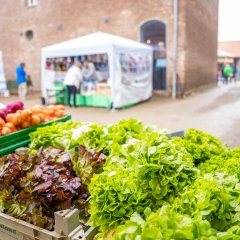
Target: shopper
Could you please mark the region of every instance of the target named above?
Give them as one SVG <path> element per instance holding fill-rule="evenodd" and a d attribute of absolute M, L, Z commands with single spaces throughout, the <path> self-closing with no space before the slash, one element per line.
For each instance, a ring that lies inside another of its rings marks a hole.
<path fill-rule="evenodd" d="M 27 75 L 26 80 L 28 93 L 30 89 L 32 94 L 33 92 L 33 84 L 32 79 L 30 75 Z"/>
<path fill-rule="evenodd" d="M 86 80 L 96 80 L 96 70 L 94 64 L 92 62 L 84 61 L 82 70 L 83 78 Z"/>
<path fill-rule="evenodd" d="M 77 91 L 79 88 L 82 81 L 82 77 L 81 64 L 80 62 L 75 62 L 73 66 L 71 66 L 67 72 L 64 82 L 65 86 L 66 84 L 68 95 L 68 104 L 71 108 L 72 107 L 71 102 L 71 97 L 73 94 L 73 103 L 75 107 L 77 107 L 76 102 L 76 97 Z"/>
<path fill-rule="evenodd" d="M 27 92 L 26 76 L 25 67 L 25 63 L 21 63 L 17 69 L 16 70 L 17 81 L 18 87 L 18 93 L 20 100 L 24 101 L 23 100 L 25 99 Z"/>
<path fill-rule="evenodd" d="M 226 64 L 224 67 L 223 72 L 224 82 L 222 82 L 228 84 L 229 81 L 232 73 L 232 70 L 229 64 Z"/>
<path fill-rule="evenodd" d="M 96 89 L 96 84 L 97 76 L 95 67 L 93 63 L 92 62 L 84 61 L 83 67 L 82 70 L 83 76 L 83 80 L 82 93 L 85 95 L 93 95 L 95 93 Z"/>
<path fill-rule="evenodd" d="M 98 68 L 99 76 L 97 76 L 97 80 L 100 81 L 104 80 L 108 80 L 109 79 L 109 75 L 108 64 L 102 57 L 100 60 L 100 63 L 98 63 Z M 97 75 L 97 71 L 96 70 L 96 75 Z"/>

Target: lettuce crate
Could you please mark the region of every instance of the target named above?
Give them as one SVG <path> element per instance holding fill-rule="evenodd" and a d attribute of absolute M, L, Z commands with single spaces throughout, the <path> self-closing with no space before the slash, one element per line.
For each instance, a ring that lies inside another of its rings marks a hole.
<path fill-rule="evenodd" d="M 49 231 L 26 222 L 15 218 L 10 216 L 6 214 L 0 213 L 0 239 L 3 240 L 92 240 L 97 232 L 98 229 L 87 226 L 83 224 L 79 221 L 79 212 L 77 209 L 70 210 L 63 210 L 55 213 L 55 231 Z"/>

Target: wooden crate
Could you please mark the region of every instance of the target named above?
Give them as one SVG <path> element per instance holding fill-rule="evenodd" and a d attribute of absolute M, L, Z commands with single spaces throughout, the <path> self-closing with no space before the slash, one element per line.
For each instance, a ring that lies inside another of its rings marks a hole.
<path fill-rule="evenodd" d="M 55 231 L 49 231 L 26 222 L 15 218 L 10 216 L 6 214 L 0 213 L 0 240 L 82 240 L 92 240 L 97 231 L 96 229 L 83 225 L 79 220 L 79 212 L 76 208 L 72 210 L 63 210 L 55 213 Z"/>

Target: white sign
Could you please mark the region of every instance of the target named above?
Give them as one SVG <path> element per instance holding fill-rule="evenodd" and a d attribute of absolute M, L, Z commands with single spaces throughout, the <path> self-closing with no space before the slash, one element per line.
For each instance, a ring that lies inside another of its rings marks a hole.
<path fill-rule="evenodd" d="M 2 56 L 2 52 L 0 50 L 0 90 L 6 90 L 6 81 L 4 73 L 3 64 Z"/>
<path fill-rule="evenodd" d="M 7 89 L 6 80 L 4 72 L 3 61 L 2 57 L 2 53 L 0 50 L 0 93 L 3 93 L 6 97 L 10 94 L 9 93 Z"/>
<path fill-rule="evenodd" d="M 115 84 L 114 107 L 124 106 L 125 105 L 134 104 L 147 99 L 151 97 L 152 91 L 152 57 L 151 53 L 145 52 L 135 52 L 131 53 L 116 53 L 116 61 L 117 59 L 116 66 L 115 77 L 117 80 Z"/>

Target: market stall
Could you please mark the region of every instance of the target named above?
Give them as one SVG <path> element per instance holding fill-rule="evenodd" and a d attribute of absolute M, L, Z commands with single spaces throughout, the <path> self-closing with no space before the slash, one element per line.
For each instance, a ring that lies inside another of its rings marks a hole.
<path fill-rule="evenodd" d="M 152 96 L 152 48 L 144 44 L 135 41 L 101 32 L 97 32 L 85 36 L 42 48 L 42 93 L 43 97 L 47 98 L 47 92 L 49 89 L 55 91 L 56 87 L 64 87 L 63 82 L 69 63 L 74 59 L 82 62 L 87 59 L 93 63 L 96 68 L 96 78 L 92 81 L 83 80 L 77 99 L 77 105 L 87 106 L 108 107 L 120 108 L 132 105 L 148 99 Z M 62 64 L 65 60 L 66 64 Z M 66 104 L 66 96 L 64 101 Z"/>

